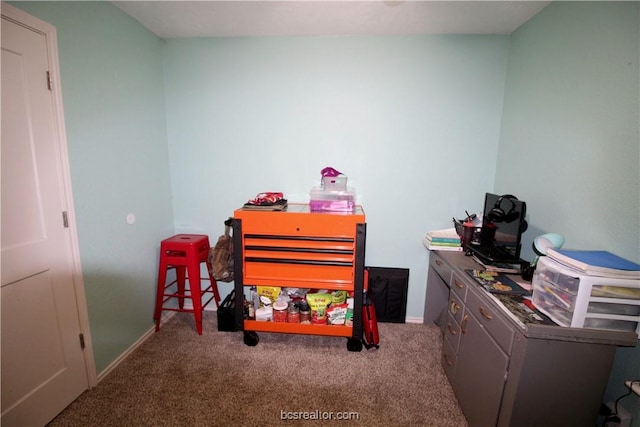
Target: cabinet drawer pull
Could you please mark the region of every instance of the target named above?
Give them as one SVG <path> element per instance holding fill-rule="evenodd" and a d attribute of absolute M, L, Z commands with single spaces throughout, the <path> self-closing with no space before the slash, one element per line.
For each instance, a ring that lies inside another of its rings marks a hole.
<path fill-rule="evenodd" d="M 492 320 L 492 314 L 486 311 L 481 307 L 479 307 L 480 314 L 485 318 L 489 320 Z"/>
<path fill-rule="evenodd" d="M 461 330 L 462 334 L 465 334 L 466 332 L 466 324 L 468 320 L 469 316 L 470 315 L 465 315 L 461 323 Z"/>
<path fill-rule="evenodd" d="M 454 282 L 455 286 L 459 288 L 459 289 L 463 289 L 463 285 L 457 280 L 454 280 Z"/>
<path fill-rule="evenodd" d="M 441 261 L 436 259 L 435 261 L 436 265 L 441 266 L 443 265 Z"/>
<path fill-rule="evenodd" d="M 450 310 L 451 314 L 456 315 L 458 311 L 460 308 L 460 306 L 454 301 L 452 301 L 450 305 Z"/>
<path fill-rule="evenodd" d="M 443 359 L 444 357 L 445 362 L 448 366 L 452 366 L 453 364 L 453 363 L 450 359 L 448 355 L 449 354 L 443 354 Z"/>
<path fill-rule="evenodd" d="M 448 323 L 447 327 L 451 335 L 457 335 L 457 331 L 452 327 L 451 323 Z"/>

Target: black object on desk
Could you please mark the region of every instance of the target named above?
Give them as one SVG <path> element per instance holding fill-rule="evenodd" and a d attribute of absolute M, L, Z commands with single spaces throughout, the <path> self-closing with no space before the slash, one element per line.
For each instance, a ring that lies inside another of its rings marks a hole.
<path fill-rule="evenodd" d="M 486 193 L 485 198 L 480 245 L 470 245 L 469 249 L 482 259 L 491 262 L 503 262 L 514 263 L 519 261 L 521 246 L 521 237 L 528 225 L 525 219 L 526 213 L 526 203 L 514 196 L 508 194 L 500 196 L 492 193 Z"/>

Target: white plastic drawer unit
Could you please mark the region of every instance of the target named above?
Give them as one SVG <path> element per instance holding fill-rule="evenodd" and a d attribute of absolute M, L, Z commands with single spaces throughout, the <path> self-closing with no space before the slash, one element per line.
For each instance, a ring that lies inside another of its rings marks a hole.
<path fill-rule="evenodd" d="M 591 276 L 581 274 L 547 257 L 540 257 L 533 279 L 533 301 L 536 307 L 558 324 L 562 326 L 612 330 L 631 331 L 640 334 L 640 279 L 623 279 Z"/>

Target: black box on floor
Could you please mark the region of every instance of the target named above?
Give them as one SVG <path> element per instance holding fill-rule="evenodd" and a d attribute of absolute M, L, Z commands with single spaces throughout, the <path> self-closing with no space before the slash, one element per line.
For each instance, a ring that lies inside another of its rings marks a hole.
<path fill-rule="evenodd" d="M 232 332 L 236 331 L 235 322 L 235 292 L 233 289 L 230 294 L 226 297 L 219 306 L 217 312 L 218 327 L 218 331 L 225 331 Z"/>

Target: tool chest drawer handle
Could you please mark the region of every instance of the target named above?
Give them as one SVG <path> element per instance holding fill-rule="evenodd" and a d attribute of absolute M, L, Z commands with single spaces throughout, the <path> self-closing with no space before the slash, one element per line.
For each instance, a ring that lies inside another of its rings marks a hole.
<path fill-rule="evenodd" d="M 275 246 L 266 246 L 250 245 L 246 245 L 245 250 L 267 251 L 280 252 L 289 252 L 312 253 L 332 254 L 343 255 L 353 255 L 354 251 L 347 249 L 316 248 L 294 248 Z"/>
<path fill-rule="evenodd" d="M 277 240 L 290 240 L 305 241 L 328 242 L 354 242 L 354 238 L 325 237 L 303 236 L 289 236 L 277 235 L 255 234 L 245 234 L 243 237 L 246 239 L 254 239 Z"/>
<path fill-rule="evenodd" d="M 249 262 L 274 263 L 279 264 L 295 264 L 308 265 L 329 266 L 348 267 L 352 267 L 353 263 L 351 262 L 313 260 L 288 259 L 274 258 L 247 257 L 246 257 L 244 261 Z"/>

